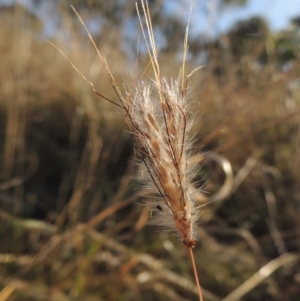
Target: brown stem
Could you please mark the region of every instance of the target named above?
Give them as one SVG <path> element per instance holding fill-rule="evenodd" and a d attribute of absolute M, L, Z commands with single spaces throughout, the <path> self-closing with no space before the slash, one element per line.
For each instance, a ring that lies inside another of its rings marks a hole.
<path fill-rule="evenodd" d="M 199 298 L 200 301 L 203 301 L 202 293 L 200 283 L 197 272 L 197 270 L 194 257 L 192 248 L 189 248 L 190 255 L 192 263 L 194 274 L 196 284 L 198 292 Z"/>

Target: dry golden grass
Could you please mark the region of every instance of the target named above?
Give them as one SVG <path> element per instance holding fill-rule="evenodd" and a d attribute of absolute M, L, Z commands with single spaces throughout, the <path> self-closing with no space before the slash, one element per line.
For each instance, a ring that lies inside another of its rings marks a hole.
<path fill-rule="evenodd" d="M 132 139 L 124 130 L 122 112 L 109 104 L 96 98 L 60 54 L 47 43 L 37 38 L 38 21 L 23 23 L 19 21 L 25 14 L 19 6 L 6 13 L 7 18 L 0 18 L 1 79 L 0 100 L 0 176 L 0 300 L 167 300 L 197 300 L 197 292 L 192 280 L 192 271 L 184 247 L 176 239 L 153 231 L 153 227 L 145 227 L 148 219 L 148 210 L 136 205 L 144 196 L 133 176 L 129 162 L 132 155 Z M 299 293 L 299 157 L 299 114 L 300 90 L 296 83 L 299 77 L 299 60 L 297 52 L 291 70 L 283 72 L 278 68 L 279 56 L 275 51 L 270 53 L 268 62 L 259 70 L 254 68 L 257 58 L 251 51 L 242 53 L 242 59 L 230 55 L 230 46 L 226 51 L 229 59 L 223 62 L 224 51 L 210 44 L 208 51 L 216 54 L 200 72 L 189 81 L 192 88 L 191 108 L 201 115 L 192 129 L 199 150 L 214 151 L 228 158 L 234 170 L 234 190 L 227 200 L 205 207 L 201 227 L 198 231 L 199 245 L 195 250 L 196 260 L 206 300 L 237 300 L 243 296 L 243 300 L 297 300 Z M 104 95 L 115 100 L 110 87 L 110 80 L 96 60 L 96 53 L 87 44 L 86 37 L 78 36 L 65 15 L 64 30 L 73 33 L 69 47 L 57 38 L 54 42 L 63 49 Z M 130 84 L 133 69 L 118 46 L 119 34 L 115 29 L 109 41 L 97 40 L 119 85 L 124 81 Z M 207 162 L 198 176 L 208 192 L 217 191 L 224 179 L 223 171 L 212 162 Z M 180 67 L 176 62 L 176 55 L 162 53 L 162 68 L 166 74 L 175 74 Z M 138 72 L 142 72 L 148 62 L 141 56 Z M 186 66 L 190 72 L 196 67 L 190 60 Z M 216 66 L 223 71 L 216 74 Z"/>

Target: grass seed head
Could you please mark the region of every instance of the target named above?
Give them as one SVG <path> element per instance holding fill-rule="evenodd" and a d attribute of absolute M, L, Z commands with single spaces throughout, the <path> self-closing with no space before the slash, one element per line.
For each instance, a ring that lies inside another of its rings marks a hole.
<path fill-rule="evenodd" d="M 136 141 L 136 145 L 139 155 L 142 159 L 141 163 L 144 167 L 141 176 L 145 184 L 150 191 L 159 195 L 159 198 L 154 199 L 154 209 L 159 208 L 155 217 L 155 223 L 168 228 L 176 228 L 186 246 L 191 247 L 195 246 L 195 223 L 197 218 L 196 207 L 189 189 L 192 173 L 191 168 L 188 163 L 190 152 L 190 145 L 188 131 L 190 127 L 186 111 L 186 93 L 181 90 L 181 80 L 175 81 L 170 84 L 162 77 L 159 82 L 142 81 L 137 85 L 136 90 L 132 97 L 127 98 L 128 116 L 129 121 L 132 125 L 131 129 Z"/>
<path fill-rule="evenodd" d="M 127 94 L 127 98 L 121 101 L 125 107 L 131 130 L 136 140 L 136 148 L 142 160 L 144 167 L 141 174 L 145 184 L 151 192 L 158 194 L 158 198 L 155 198 L 153 208 L 157 211 L 155 223 L 165 227 L 178 230 L 184 244 L 190 248 L 195 246 L 196 240 L 195 227 L 199 212 L 196 207 L 191 190 L 193 170 L 189 162 L 191 143 L 189 133 L 191 123 L 187 115 L 187 93 L 189 76 L 185 76 L 185 63 L 187 52 L 187 46 L 188 26 L 184 42 L 184 51 L 182 69 L 178 80 L 169 82 L 161 75 L 157 49 L 155 43 L 148 3 L 141 0 L 141 4 L 146 28 L 144 28 L 138 5 L 137 10 L 145 41 L 154 75 L 154 81 L 142 80 L 135 85 L 135 91 Z"/>
<path fill-rule="evenodd" d="M 188 48 L 187 44 L 188 30 L 187 26 L 184 42 L 184 49 L 182 66 L 178 80 L 169 82 L 162 76 L 158 59 L 158 52 L 156 47 L 149 9 L 147 1 L 141 0 L 142 11 L 144 19 L 141 18 L 139 5 L 136 7 L 154 76 L 153 80 L 141 80 L 132 84 L 130 91 L 126 91 L 125 95 L 121 93 L 107 62 L 100 52 L 82 19 L 76 10 L 72 7 L 86 31 L 103 65 L 111 78 L 112 86 L 121 104 L 119 104 L 107 98 L 98 92 L 93 85 L 76 67 L 58 47 L 58 49 L 66 58 L 77 72 L 90 84 L 97 95 L 123 109 L 126 116 L 126 124 L 134 136 L 136 150 L 141 158 L 142 171 L 141 176 L 146 186 L 151 192 L 156 194 L 159 198 L 153 198 L 153 209 L 159 213 L 155 219 L 155 223 L 167 228 L 176 229 L 181 237 L 184 244 L 190 248 L 194 247 L 196 242 L 196 222 L 199 216 L 199 207 L 193 200 L 193 186 L 192 179 L 195 172 L 194 165 L 188 163 L 191 156 L 191 140 L 189 134 L 191 123 L 187 114 L 187 105 L 188 79 L 198 68 L 188 75 L 185 74 L 185 64 Z M 144 20 L 147 27 L 142 26 Z"/>

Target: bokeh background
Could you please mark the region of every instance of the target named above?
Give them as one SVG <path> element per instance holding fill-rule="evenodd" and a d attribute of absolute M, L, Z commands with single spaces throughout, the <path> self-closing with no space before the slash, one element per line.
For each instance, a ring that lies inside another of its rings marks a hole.
<path fill-rule="evenodd" d="M 126 128 L 121 110 L 95 95 L 90 87 L 59 52 L 45 38 L 57 45 L 104 96 L 117 101 L 108 76 L 80 23 L 70 8 L 70 4 L 74 5 L 86 23 L 121 88 L 144 76 L 152 76 L 147 73 L 148 58 L 139 25 L 134 1 L 78 1 L 7 1 L 0 2 L 0 301 L 64 300 L 146 300 L 198 300 L 187 250 L 177 238 L 148 223 L 150 213 L 145 195 L 134 175 L 134 161 L 133 140 Z M 198 233 L 199 241 L 194 251 L 205 300 L 300 300 L 300 43 L 300 1 L 209 0 L 194 2 L 191 14 L 187 68 L 189 72 L 203 65 L 190 79 L 190 108 L 194 115 L 195 152 L 219 155 L 229 161 L 234 175 L 225 172 L 220 164 L 207 158 L 197 176 L 204 207 Z M 162 72 L 166 78 L 177 78 L 181 67 L 183 41 L 191 5 L 190 1 L 149 0 Z M 227 186 L 226 198 L 213 198 L 225 182 Z"/>

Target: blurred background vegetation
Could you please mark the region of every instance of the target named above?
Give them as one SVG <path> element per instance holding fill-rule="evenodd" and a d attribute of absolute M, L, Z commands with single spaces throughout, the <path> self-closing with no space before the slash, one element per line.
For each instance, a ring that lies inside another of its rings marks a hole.
<path fill-rule="evenodd" d="M 124 124 L 121 110 L 96 96 L 60 53 L 43 39 L 44 20 L 20 3 L 0 7 L 0 223 L 0 301 L 12 300 L 197 300 L 192 271 L 187 251 L 181 242 L 152 226 L 148 226 L 149 208 L 140 205 L 145 197 L 134 179 L 133 160 L 133 141 Z M 208 160 L 198 175 L 206 192 L 202 199 L 208 204 L 204 209 L 195 254 L 205 300 L 300 300 L 300 75 L 299 37 L 300 17 L 291 21 L 291 26 L 282 32 L 272 33 L 266 21 L 258 16 L 238 23 L 227 33 L 212 41 L 195 35 L 190 40 L 187 68 L 191 71 L 200 65 L 205 66 L 190 79 L 190 101 L 196 120 L 193 130 L 196 150 L 222 155 L 230 161 L 234 177 L 229 195 L 225 200 L 209 203 L 226 178 L 218 165 Z M 140 33 L 134 1 L 75 1 L 71 1 L 89 26 L 99 48 L 109 64 L 118 83 L 128 85 L 146 70 L 148 60 Z M 116 101 L 109 79 L 81 26 L 69 7 L 70 1 L 53 2 L 56 9 L 49 17 L 56 21 L 50 38 L 94 84 L 100 93 Z M 160 51 L 161 69 L 167 78 L 176 78 L 179 74 L 183 40 L 187 19 L 165 15 L 161 9 L 162 0 L 151 0 L 150 4 L 158 40 L 163 42 Z M 246 1 L 224 1 L 223 5 L 243 5 Z M 140 44 L 132 37 L 131 32 L 140 36 Z M 95 25 L 101 24 L 101 30 L 95 30 Z M 129 19 L 132 27 L 125 27 Z M 137 44 L 141 48 L 137 57 Z M 34 1 L 37 8 L 41 1 Z"/>

